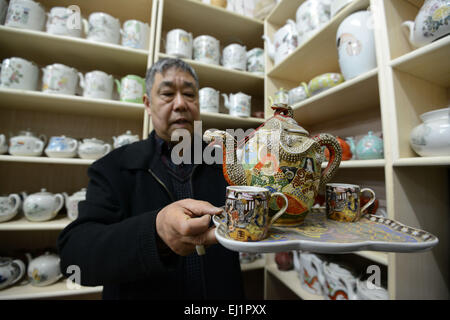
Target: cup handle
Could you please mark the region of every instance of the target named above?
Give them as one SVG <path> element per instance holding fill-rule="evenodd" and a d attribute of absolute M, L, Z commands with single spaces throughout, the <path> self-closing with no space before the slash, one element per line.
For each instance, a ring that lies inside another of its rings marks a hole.
<path fill-rule="evenodd" d="M 285 203 L 283 207 L 273 216 L 270 222 L 270 225 L 272 225 L 286 210 L 288 206 L 288 200 L 286 196 L 283 193 L 277 192 L 271 194 L 271 197 L 278 196 L 282 197 L 285 201 Z"/>
<path fill-rule="evenodd" d="M 369 206 L 373 204 L 376 198 L 375 193 L 372 189 L 368 188 L 364 188 L 360 191 L 360 195 L 361 194 L 366 191 L 372 194 L 372 199 L 365 204 L 360 210 L 363 216 L 363 212 L 368 209 Z"/>

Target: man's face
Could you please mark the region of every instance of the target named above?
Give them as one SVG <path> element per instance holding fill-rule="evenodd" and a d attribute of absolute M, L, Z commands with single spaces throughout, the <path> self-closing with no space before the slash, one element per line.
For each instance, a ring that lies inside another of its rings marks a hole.
<path fill-rule="evenodd" d="M 196 87 L 194 78 L 187 72 L 174 68 L 166 70 L 163 74 L 156 73 L 154 83 L 150 93 L 151 101 L 147 95 L 144 96 L 144 101 L 147 112 L 152 118 L 152 122 L 157 135 L 166 141 L 170 142 L 172 133 L 177 129 L 187 129 L 192 135 L 194 130 L 194 121 L 200 119 L 200 115 L 198 97 L 198 89 Z"/>

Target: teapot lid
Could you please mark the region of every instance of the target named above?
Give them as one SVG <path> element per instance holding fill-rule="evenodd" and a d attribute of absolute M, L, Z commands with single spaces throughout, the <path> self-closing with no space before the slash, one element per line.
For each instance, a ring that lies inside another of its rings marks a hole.
<path fill-rule="evenodd" d="M 36 134 L 35 134 L 28 128 L 25 130 L 23 130 L 19 131 L 19 136 L 26 136 L 33 137 L 37 137 Z"/>
<path fill-rule="evenodd" d="M 88 142 L 100 144 L 104 144 L 105 143 L 101 140 L 96 138 L 87 138 L 83 139 L 83 142 L 88 143 Z"/>
<path fill-rule="evenodd" d="M 48 192 L 46 188 L 41 188 L 41 191 L 34 194 L 37 195 L 52 195 L 52 193 Z"/>

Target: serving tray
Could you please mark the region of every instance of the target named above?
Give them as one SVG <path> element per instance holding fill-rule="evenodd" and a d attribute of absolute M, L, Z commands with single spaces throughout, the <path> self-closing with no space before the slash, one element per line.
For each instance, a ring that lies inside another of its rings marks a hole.
<path fill-rule="evenodd" d="M 230 250 L 241 252 L 271 253 L 295 250 L 301 250 L 319 253 L 327 253 L 331 254 L 348 253 L 365 250 L 374 251 L 408 253 L 426 251 L 438 244 L 438 238 L 428 232 L 410 227 L 385 217 L 367 214 L 357 222 L 338 222 L 327 218 L 325 208 L 313 208 L 308 214 L 303 225 L 294 227 L 271 227 L 267 238 L 261 241 L 245 242 L 235 240 L 226 235 L 226 222 L 223 215 L 214 216 L 213 220 L 216 226 L 215 234 L 219 243 Z"/>

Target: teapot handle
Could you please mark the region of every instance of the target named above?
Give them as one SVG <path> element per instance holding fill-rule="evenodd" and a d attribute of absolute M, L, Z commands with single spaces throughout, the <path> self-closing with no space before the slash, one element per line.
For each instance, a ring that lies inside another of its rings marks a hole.
<path fill-rule="evenodd" d="M 54 216 L 58 215 L 57 214 L 62 208 L 64 204 L 64 196 L 61 194 L 56 194 L 55 197 L 58 201 L 58 203 L 55 211 L 54 212 Z"/>
<path fill-rule="evenodd" d="M 6 138 L 4 134 L 0 134 L 0 146 L 4 144 L 5 142 Z"/>
<path fill-rule="evenodd" d="M 319 186 L 319 190 L 324 190 L 326 185 L 330 179 L 334 176 L 338 169 L 342 158 L 342 150 L 338 141 L 335 137 L 331 135 L 326 133 L 316 135 L 313 139 L 317 141 L 321 147 L 324 146 L 329 150 L 329 161 L 327 166 L 322 172 Z"/>
<path fill-rule="evenodd" d="M 36 146 L 36 147 L 34 151 L 37 152 L 42 152 L 42 151 L 44 147 L 45 142 L 41 140 L 38 140 Z"/>
<path fill-rule="evenodd" d="M 13 264 L 17 265 L 19 269 L 19 273 L 18 277 L 13 280 L 10 285 L 12 285 L 18 282 L 24 275 L 26 271 L 26 268 L 24 262 L 18 259 L 14 260 L 13 259 L 12 264 Z"/>
<path fill-rule="evenodd" d="M 73 152 L 77 150 L 79 144 L 78 140 L 74 139 L 71 139 L 70 144 L 70 145 L 74 146 L 70 149 L 70 152 Z"/>
<path fill-rule="evenodd" d="M 111 150 L 111 146 L 108 142 L 107 144 L 104 144 L 105 150 L 104 155 L 108 154 Z"/>
<path fill-rule="evenodd" d="M 13 210 L 13 212 L 18 212 L 19 207 L 21 203 L 21 199 L 19 195 L 17 194 L 10 194 L 8 198 L 11 200 L 12 199 L 16 200 L 15 201 L 15 204 Z"/>

